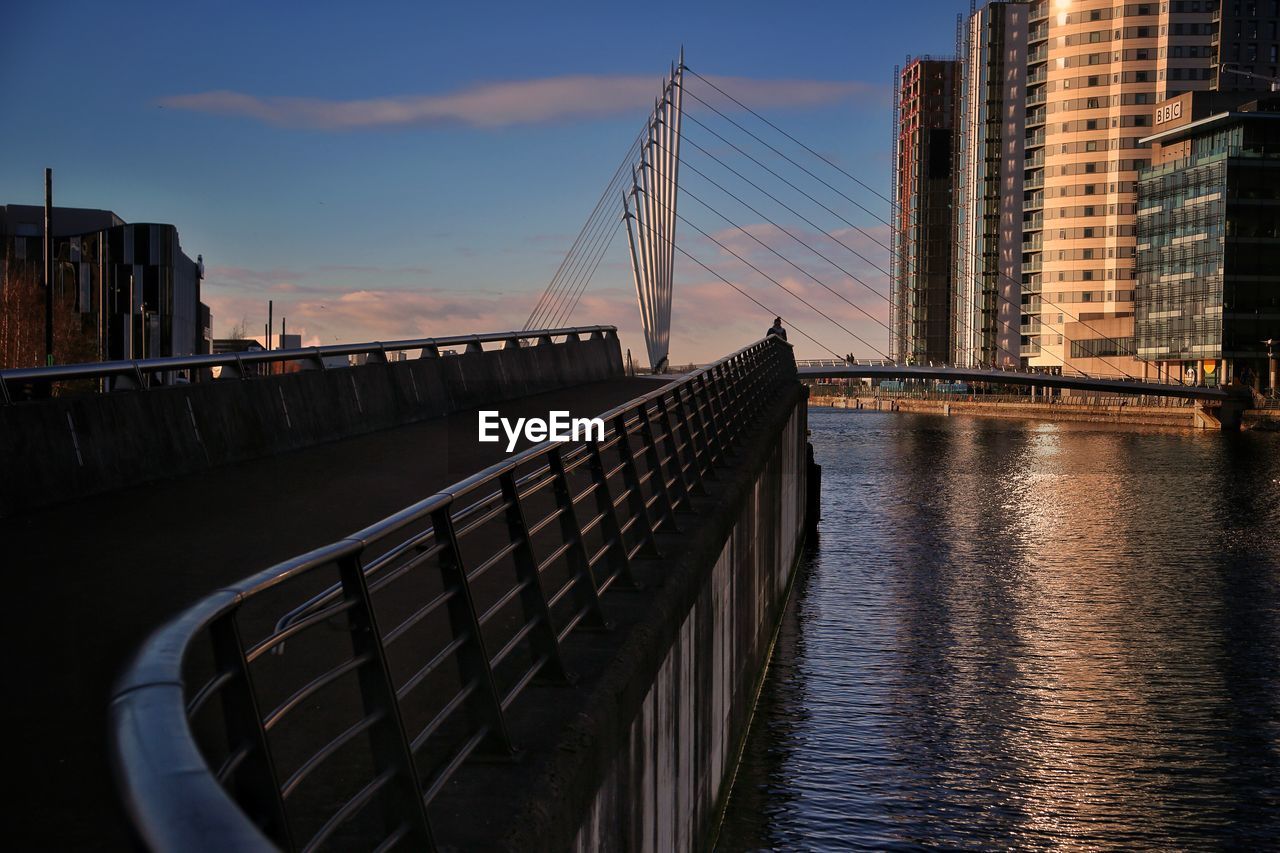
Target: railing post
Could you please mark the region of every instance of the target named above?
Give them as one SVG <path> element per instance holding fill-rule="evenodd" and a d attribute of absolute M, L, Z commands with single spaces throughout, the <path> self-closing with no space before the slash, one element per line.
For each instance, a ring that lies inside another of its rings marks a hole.
<path fill-rule="evenodd" d="M 274 841 L 285 849 L 292 849 L 292 841 L 283 800 L 244 650 L 233 610 L 209 625 L 216 670 L 229 673 L 233 676 L 221 691 L 223 717 L 230 754 L 242 747 L 246 750 L 245 758 L 233 774 L 234 783 L 224 780 L 233 797 L 255 823 Z"/>
<path fill-rule="evenodd" d="M 562 683 L 569 683 L 570 678 L 562 657 L 554 625 L 552 621 L 527 525 L 513 471 L 507 471 L 499 476 L 502 495 L 507 507 L 506 516 L 509 538 L 517 544 L 514 556 L 518 583 L 528 583 L 521 595 L 522 609 L 526 623 L 536 619 L 541 624 L 530 633 L 530 641 L 536 654 L 545 657 L 544 678 Z"/>
<path fill-rule="evenodd" d="M 727 456 L 733 452 L 736 441 L 736 415 L 731 416 L 728 410 L 736 404 L 736 381 L 732 365 L 717 365 L 714 380 L 722 424 L 722 449 Z"/>
<path fill-rule="evenodd" d="M 689 510 L 689 497 L 691 489 L 679 451 L 679 439 L 674 429 L 667 400 L 668 393 L 664 393 L 658 396 L 659 414 L 664 430 L 664 441 L 669 452 L 669 459 L 674 469 L 674 475 L 673 480 L 677 487 L 678 498 L 673 505 Z"/>
<path fill-rule="evenodd" d="M 703 372 L 694 378 L 690 385 L 690 397 L 694 413 L 698 422 L 702 441 L 705 447 L 706 469 L 704 473 L 708 476 L 714 476 L 714 468 L 720 460 L 719 431 L 716 425 L 715 414 L 707 384 L 707 374 Z"/>
<path fill-rule="evenodd" d="M 578 606 L 574 612 L 584 612 L 584 626 L 607 630 L 610 626 L 604 615 L 600 600 L 598 587 L 583 540 L 582 527 L 578 519 L 571 489 L 560 450 L 563 445 L 555 444 L 547 452 L 548 462 L 553 475 L 553 490 L 560 513 L 559 522 L 563 541 L 569 544 L 567 555 Z"/>
<path fill-rule="evenodd" d="M 698 460 L 698 447 L 694 437 L 689 415 L 685 403 L 685 394 L 688 390 L 691 397 L 691 383 L 687 382 L 679 385 L 673 390 L 674 403 L 680 428 L 684 430 L 686 453 L 689 467 L 692 471 L 691 488 L 701 494 L 706 492 L 703 482 L 704 474 Z"/>
<path fill-rule="evenodd" d="M 340 580 L 346 598 L 358 604 L 348 611 L 353 652 L 356 656 L 368 656 L 372 662 L 357 669 L 365 715 L 381 712 L 382 718 L 371 726 L 369 733 L 375 767 L 379 772 L 392 771 L 396 775 L 383 790 L 387 805 L 384 814 L 389 832 L 394 832 L 393 821 L 407 824 L 409 844 L 417 848 L 436 849 L 411 748 L 404 727 L 397 698 L 359 553 L 353 552 L 338 561 Z"/>
<path fill-rule="evenodd" d="M 509 756 L 515 752 L 507 728 L 499 694 L 493 676 L 489 655 L 486 649 L 478 616 L 451 515 L 452 504 L 431 512 L 435 541 L 444 545 L 440 557 L 442 579 L 446 588 L 454 588 L 459 591 L 447 602 L 453 638 L 470 637 L 458 651 L 458 660 L 464 681 L 475 681 L 477 686 L 467 704 L 473 727 L 487 730 L 485 741 L 492 753 Z"/>
<path fill-rule="evenodd" d="M 614 544 L 609 548 L 608 552 L 613 571 L 613 576 L 622 580 L 633 588 L 639 587 L 630 570 L 629 559 L 625 542 L 623 536 L 602 456 L 597 442 L 587 442 L 587 449 L 589 456 L 588 463 L 596 489 L 596 505 L 606 536 L 612 538 Z"/>
<path fill-rule="evenodd" d="M 650 474 L 650 482 L 654 484 L 655 493 L 663 503 L 664 518 L 659 521 L 659 528 L 665 523 L 669 525 L 670 531 L 679 532 L 675 516 L 675 503 L 672 499 L 652 428 L 647 402 L 641 404 L 639 411 L 641 424 L 643 447 Z"/>
<path fill-rule="evenodd" d="M 638 472 L 626 422 L 627 416 L 625 412 L 615 417 L 615 426 L 618 436 L 618 445 L 623 467 L 624 484 L 628 492 L 631 512 L 643 524 L 642 537 L 644 543 L 642 550 L 647 556 L 656 557 L 660 555 L 655 536 L 655 527 L 642 491 Z"/>

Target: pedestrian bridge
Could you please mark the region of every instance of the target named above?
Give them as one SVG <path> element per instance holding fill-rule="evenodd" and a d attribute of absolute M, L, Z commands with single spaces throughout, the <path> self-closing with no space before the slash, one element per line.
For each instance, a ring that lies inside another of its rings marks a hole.
<path fill-rule="evenodd" d="M 126 848 L 131 832 L 155 850 L 386 849 L 689 849 L 703 844 L 714 827 L 804 537 L 806 399 L 788 345 L 769 338 L 683 376 L 628 377 L 613 327 L 585 327 L 354 346 L 378 356 L 359 366 L 331 367 L 325 349 L 38 369 L 0 375 L 10 401 L 0 407 L 0 448 L 7 472 L 0 509 L 16 609 L 10 626 L 16 636 L 55 636 L 10 663 L 20 741 L 11 750 L 12 771 L 25 780 L 16 804 L 42 846 Z M 526 417 L 555 408 L 604 419 L 604 441 L 527 444 L 512 454 L 476 441 L 476 410 Z M 126 377 L 109 393 L 97 391 L 103 377 Z"/>
<path fill-rule="evenodd" d="M 935 365 L 904 365 L 884 360 L 849 360 L 810 360 L 797 362 L 797 374 L 801 380 L 850 379 L 939 381 L 982 383 L 1138 397 L 1173 398 L 1196 400 L 1202 411 L 1213 416 L 1225 431 L 1239 429 L 1243 413 L 1253 405 L 1253 391 L 1246 386 L 1209 387 L 1144 381 L 1130 378 L 1120 379 L 984 368 L 971 368 Z"/>

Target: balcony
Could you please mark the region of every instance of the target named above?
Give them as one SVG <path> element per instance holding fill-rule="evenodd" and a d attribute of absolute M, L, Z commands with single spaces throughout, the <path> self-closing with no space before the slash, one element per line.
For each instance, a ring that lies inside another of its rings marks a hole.
<path fill-rule="evenodd" d="M 1032 357 L 1040 355 L 1041 352 L 1041 348 L 1038 342 L 1029 342 L 1020 346 L 1020 357 Z"/>
<path fill-rule="evenodd" d="M 1034 197 L 1036 198 L 1024 199 L 1022 207 L 1024 211 L 1039 211 L 1043 209 L 1043 197 Z"/>
<path fill-rule="evenodd" d="M 1031 107 L 1046 103 L 1047 98 L 1046 92 L 1043 88 L 1036 92 L 1027 96 L 1025 100 L 1026 107 Z"/>
<path fill-rule="evenodd" d="M 1036 213 L 1034 216 L 1024 218 L 1022 223 L 1023 231 L 1025 232 L 1042 230 L 1043 226 L 1043 219 L 1041 213 Z"/>
<path fill-rule="evenodd" d="M 1042 271 L 1042 263 L 1041 256 L 1038 254 L 1033 256 L 1030 260 L 1026 260 L 1022 262 L 1021 269 L 1022 273 L 1027 274 L 1033 274 Z"/>
<path fill-rule="evenodd" d="M 1042 236 L 1038 235 L 1029 241 L 1023 241 L 1021 249 L 1023 253 L 1041 251 L 1043 246 L 1043 240 Z"/>
<path fill-rule="evenodd" d="M 1024 181 L 1024 190 L 1033 190 L 1043 188 L 1044 182 L 1043 171 L 1037 172 L 1031 177 Z"/>
<path fill-rule="evenodd" d="M 1024 159 L 1024 169 L 1033 169 L 1044 165 L 1044 154 L 1043 150 L 1038 150 Z"/>
<path fill-rule="evenodd" d="M 1040 66 L 1026 76 L 1026 85 L 1029 87 L 1047 81 L 1047 66 Z"/>
<path fill-rule="evenodd" d="M 1025 335 L 1039 335 L 1041 331 L 1042 327 L 1039 320 L 1034 320 L 1020 326 L 1020 334 Z"/>

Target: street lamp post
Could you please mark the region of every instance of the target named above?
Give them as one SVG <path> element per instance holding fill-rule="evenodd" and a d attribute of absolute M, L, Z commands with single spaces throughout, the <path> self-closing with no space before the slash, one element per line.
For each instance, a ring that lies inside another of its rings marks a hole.
<path fill-rule="evenodd" d="M 52 168 L 45 168 L 45 194 L 43 239 L 45 302 L 45 363 L 50 366 L 54 364 L 54 316 L 53 271 L 54 263 L 52 241 Z"/>

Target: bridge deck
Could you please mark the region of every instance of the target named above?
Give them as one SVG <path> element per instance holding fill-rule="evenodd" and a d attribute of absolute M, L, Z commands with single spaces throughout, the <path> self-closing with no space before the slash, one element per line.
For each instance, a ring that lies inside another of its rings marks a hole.
<path fill-rule="evenodd" d="M 466 413 L 105 495 L 0 521 L 0 532 L 8 552 L 10 635 L 7 765 L 13 812 L 20 815 L 24 849 L 128 849 L 128 829 L 113 789 L 106 752 L 106 706 L 110 686 L 128 658 L 154 627 L 211 590 L 295 555 L 336 540 L 503 458 L 503 445 L 476 443 L 474 412 Z M 602 412 L 654 389 L 655 378 L 632 378 L 590 384 L 502 404 L 504 416 L 544 415 L 554 408 L 582 417 Z"/>
<path fill-rule="evenodd" d="M 1107 394 L 1138 395 L 1220 401 L 1236 396 L 1249 396 L 1246 389 L 1213 388 L 1130 380 L 1085 377 L 1072 375 L 1058 376 L 1047 374 L 979 368 L 966 368 L 914 365 L 897 365 L 889 363 L 853 364 L 830 362 L 817 364 L 802 362 L 797 366 L 800 379 L 822 379 L 845 378 L 945 380 L 953 381 L 980 382 L 1071 390 L 1090 391 Z"/>

